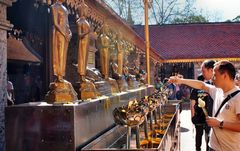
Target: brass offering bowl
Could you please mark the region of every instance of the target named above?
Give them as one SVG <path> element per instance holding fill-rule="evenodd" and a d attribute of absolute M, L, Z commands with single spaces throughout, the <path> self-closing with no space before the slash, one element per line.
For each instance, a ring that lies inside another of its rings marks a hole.
<path fill-rule="evenodd" d="M 119 125 L 132 127 L 137 126 L 141 124 L 142 124 L 145 119 L 144 116 L 148 113 L 148 109 L 147 106 L 146 106 L 140 102 L 138 102 L 135 100 L 131 101 L 130 101 L 128 105 L 117 108 L 114 109 L 113 114 L 114 119 L 115 123 Z"/>
<path fill-rule="evenodd" d="M 164 136 L 165 130 L 154 130 L 155 135 L 154 133 L 153 135 L 153 131 L 149 132 L 148 135 L 151 136 L 156 135 L 161 137 L 163 134 Z"/>
<path fill-rule="evenodd" d="M 150 139 L 145 139 L 141 141 L 140 140 L 140 144 L 141 148 L 157 148 L 159 145 L 161 141 L 161 138 L 148 138 Z"/>
<path fill-rule="evenodd" d="M 150 112 L 156 109 L 156 106 L 157 108 L 160 104 L 160 100 L 156 98 L 152 95 L 153 96 L 149 96 L 144 99 L 145 102 L 147 102 L 149 109 Z"/>
<path fill-rule="evenodd" d="M 167 118 L 171 118 L 175 115 L 173 114 L 164 114 L 163 116 Z"/>

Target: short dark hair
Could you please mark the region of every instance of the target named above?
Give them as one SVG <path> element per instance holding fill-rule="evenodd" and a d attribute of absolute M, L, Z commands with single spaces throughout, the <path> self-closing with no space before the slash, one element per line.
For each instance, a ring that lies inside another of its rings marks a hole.
<path fill-rule="evenodd" d="M 214 64 L 217 62 L 214 60 L 205 60 L 203 63 L 204 67 L 208 69 L 210 69 L 214 67 Z"/>
<path fill-rule="evenodd" d="M 224 60 L 222 61 L 216 62 L 214 66 L 218 66 L 218 70 L 221 74 L 226 73 L 227 73 L 232 80 L 234 80 L 236 75 L 236 70 L 234 66 L 231 62 Z"/>
<path fill-rule="evenodd" d="M 170 80 L 168 78 L 164 78 L 163 83 L 164 84 L 168 82 Z"/>
<path fill-rule="evenodd" d="M 204 81 L 204 77 L 201 73 L 199 76 L 198 74 L 197 80 Z"/>

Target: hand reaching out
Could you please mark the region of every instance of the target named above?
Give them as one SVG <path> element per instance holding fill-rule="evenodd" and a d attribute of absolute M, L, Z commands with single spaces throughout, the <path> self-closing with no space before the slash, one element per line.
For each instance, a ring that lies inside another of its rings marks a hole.
<path fill-rule="evenodd" d="M 180 82 L 180 80 L 181 78 L 178 76 L 171 76 L 168 81 L 170 83 L 182 84 Z"/>

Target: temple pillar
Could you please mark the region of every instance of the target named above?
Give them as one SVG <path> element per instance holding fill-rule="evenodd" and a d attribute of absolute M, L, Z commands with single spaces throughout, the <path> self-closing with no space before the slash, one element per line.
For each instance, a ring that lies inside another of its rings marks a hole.
<path fill-rule="evenodd" d="M 1 151 L 5 151 L 5 117 L 4 113 L 6 104 L 7 104 L 7 100 L 6 96 L 7 92 L 7 50 L 7 30 L 9 30 L 13 27 L 12 26 L 8 20 L 7 22 L 7 7 L 11 5 L 14 0 L 0 0 L 0 43 L 0 149 Z"/>

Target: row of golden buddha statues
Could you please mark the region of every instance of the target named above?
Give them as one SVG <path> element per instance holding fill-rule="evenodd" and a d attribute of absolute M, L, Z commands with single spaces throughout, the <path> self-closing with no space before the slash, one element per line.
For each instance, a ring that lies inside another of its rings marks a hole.
<path fill-rule="evenodd" d="M 66 0 L 56 0 L 54 4 L 51 5 L 52 23 L 52 27 L 51 46 L 52 56 L 53 72 L 56 77 L 55 81 L 51 83 L 49 87 L 50 89 L 46 96 L 46 100 L 50 103 L 62 103 L 73 102 L 78 100 L 76 91 L 73 88 L 70 82 L 66 81 L 64 78 L 66 71 L 66 66 L 68 46 L 72 35 L 69 25 L 68 18 L 68 11 L 62 3 Z M 100 52 L 100 59 L 101 73 L 104 80 L 107 83 L 111 86 L 111 91 L 114 93 L 127 90 L 131 85 L 132 80 L 131 75 L 129 75 L 127 66 L 124 67 L 124 44 L 121 39 L 123 38 L 120 33 L 114 37 L 115 42 L 114 43 L 115 46 L 111 46 L 109 37 L 107 34 L 108 30 L 107 26 L 103 26 L 99 35 L 97 38 L 97 46 Z M 84 2 L 84 0 L 82 0 L 77 9 L 78 11 L 78 18 L 76 22 L 77 26 L 78 40 L 78 58 L 77 71 L 79 75 L 80 79 L 80 91 L 79 89 L 80 98 L 83 100 L 91 98 L 95 98 L 100 95 L 97 91 L 94 83 L 86 78 L 89 44 L 91 28 L 89 23 L 86 18 L 88 6 Z M 117 48 L 117 54 L 113 53 L 111 64 L 110 63 L 110 52 L 111 47 Z M 127 84 L 123 77 L 124 73 L 129 79 L 129 83 Z M 109 72 L 111 76 L 115 79 L 109 78 Z M 112 67 L 110 73 L 109 69 L 110 65 Z"/>

